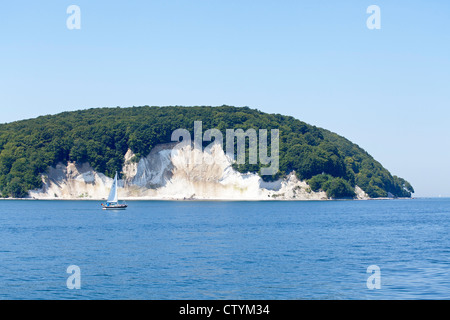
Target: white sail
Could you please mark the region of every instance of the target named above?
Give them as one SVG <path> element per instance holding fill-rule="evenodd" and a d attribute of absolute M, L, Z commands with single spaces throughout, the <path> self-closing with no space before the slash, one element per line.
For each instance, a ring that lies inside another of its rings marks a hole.
<path fill-rule="evenodd" d="M 117 203 L 118 201 L 117 184 L 117 171 L 116 173 L 113 184 L 111 188 L 111 189 L 107 202 L 110 203 Z"/>

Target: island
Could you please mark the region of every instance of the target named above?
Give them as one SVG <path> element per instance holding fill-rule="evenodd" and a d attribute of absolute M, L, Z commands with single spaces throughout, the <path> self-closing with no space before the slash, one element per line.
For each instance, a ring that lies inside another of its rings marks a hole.
<path fill-rule="evenodd" d="M 32 119 L 0 124 L 0 197 L 5 198 L 46 199 L 105 199 L 116 172 L 119 173 L 119 195 L 121 199 L 222 200 L 319 200 L 344 199 L 410 198 L 414 190 L 409 181 L 392 174 L 362 148 L 336 133 L 303 122 L 290 116 L 266 113 L 247 107 L 224 106 L 219 107 L 201 106 L 176 106 L 158 107 L 154 106 L 103 108 L 96 108 L 42 116 Z M 208 135 L 213 130 L 227 136 L 227 130 L 262 133 L 267 132 L 266 157 L 261 157 L 261 143 L 254 143 L 251 135 L 247 134 L 244 144 L 247 148 L 240 158 L 238 148 L 232 149 L 237 153 L 237 157 L 230 156 L 230 144 Z M 174 139 L 174 133 L 182 129 L 193 137 L 192 141 L 179 148 L 182 139 Z M 263 159 L 274 155 L 276 150 L 277 157 L 275 170 L 267 175 L 268 162 Z M 251 161 L 253 148 L 258 151 L 255 161 Z M 276 149 L 274 143 L 274 132 L 278 132 Z M 195 143 L 197 136 L 202 138 Z"/>

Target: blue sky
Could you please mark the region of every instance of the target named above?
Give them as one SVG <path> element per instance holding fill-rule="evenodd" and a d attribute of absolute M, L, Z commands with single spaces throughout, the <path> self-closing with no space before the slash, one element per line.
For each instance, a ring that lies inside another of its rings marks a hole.
<path fill-rule="evenodd" d="M 450 196 L 450 152 L 448 145 L 450 134 L 450 1 L 415 1 L 363 1 L 301 0 L 289 1 L 212 0 L 156 1 L 19 1 L 2 2 L 0 9 L 0 123 L 84 108 L 144 105 L 222 105 L 247 106 L 271 113 L 290 115 L 311 124 L 326 128 L 346 137 L 361 146 L 393 173 L 410 181 L 416 189 L 416 196 Z M 81 8 L 81 30 L 70 30 L 66 28 L 67 7 L 74 4 Z M 381 8 L 381 30 L 370 30 L 366 27 L 367 7 L 374 4 Z"/>

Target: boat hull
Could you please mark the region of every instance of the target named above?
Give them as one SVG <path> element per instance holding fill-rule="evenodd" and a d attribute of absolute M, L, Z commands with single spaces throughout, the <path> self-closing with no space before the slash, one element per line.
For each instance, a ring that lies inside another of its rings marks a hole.
<path fill-rule="evenodd" d="M 105 206 L 107 205 L 102 205 L 103 210 L 125 210 L 128 206 L 124 204 L 119 204 L 121 205 L 113 205 Z"/>

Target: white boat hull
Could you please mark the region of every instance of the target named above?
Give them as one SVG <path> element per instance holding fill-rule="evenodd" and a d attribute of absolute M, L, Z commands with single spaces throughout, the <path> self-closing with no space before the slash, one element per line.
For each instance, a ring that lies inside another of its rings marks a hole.
<path fill-rule="evenodd" d="M 123 204 L 120 204 L 116 205 L 102 205 L 104 211 L 105 210 L 125 210 L 127 207 L 127 205 Z"/>

